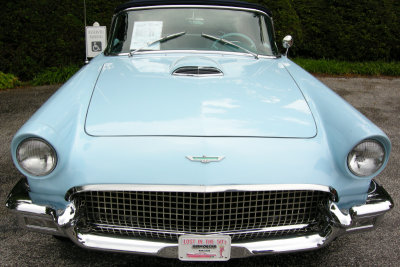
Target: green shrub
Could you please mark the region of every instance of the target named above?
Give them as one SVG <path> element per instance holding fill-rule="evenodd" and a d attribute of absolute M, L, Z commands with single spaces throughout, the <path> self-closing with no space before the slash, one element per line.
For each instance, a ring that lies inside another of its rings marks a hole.
<path fill-rule="evenodd" d="M 15 87 L 21 84 L 17 77 L 12 74 L 6 74 L 2 72 L 0 72 L 0 90 L 5 89 L 10 89 Z"/>
<path fill-rule="evenodd" d="M 381 75 L 388 76 L 400 76 L 400 62 L 369 61 L 363 62 L 351 62 L 334 60 L 322 59 L 313 59 L 295 58 L 293 61 L 308 71 L 312 73 L 318 74 L 339 75 L 360 75 L 377 76 Z"/>
<path fill-rule="evenodd" d="M 65 82 L 71 77 L 79 70 L 79 66 L 75 65 L 70 65 L 72 66 L 60 67 L 62 68 L 53 67 L 49 68 L 44 71 L 40 73 L 33 79 L 32 84 L 36 86 L 42 85 L 55 84 L 60 84 Z"/>

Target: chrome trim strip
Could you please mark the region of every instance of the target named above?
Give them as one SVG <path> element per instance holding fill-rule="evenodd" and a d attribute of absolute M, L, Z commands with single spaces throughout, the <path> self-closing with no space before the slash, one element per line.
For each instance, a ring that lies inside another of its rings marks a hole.
<path fill-rule="evenodd" d="M 254 230 L 256 231 L 245 231 L 248 232 L 268 232 L 283 231 L 292 230 L 303 229 L 309 226 L 308 224 L 300 224 L 298 225 L 293 225 L 283 226 L 269 227 L 261 229 L 259 230 L 261 231 Z"/>
<path fill-rule="evenodd" d="M 364 230 L 368 230 L 374 227 L 374 226 L 375 225 L 371 224 L 369 225 L 368 225 L 357 227 L 346 229 L 347 232 L 350 232 L 355 231 L 355 232 Z"/>
<path fill-rule="evenodd" d="M 144 241 L 140 240 L 119 238 L 102 236 L 89 234 L 85 234 L 77 233 L 77 239 L 79 240 L 78 245 L 85 248 L 90 248 L 98 250 L 103 250 L 110 251 L 110 247 L 112 251 L 121 251 L 141 254 L 145 254 L 158 255 L 159 251 L 168 247 L 176 247 L 176 244 L 173 243 L 169 244 L 164 242 Z"/>
<path fill-rule="evenodd" d="M 223 74 L 222 73 L 218 74 L 186 74 L 176 73 L 172 73 L 172 75 L 182 77 L 193 77 L 200 78 L 204 77 L 205 78 L 210 77 L 214 77 L 223 76 Z"/>
<path fill-rule="evenodd" d="M 258 229 L 244 230 L 230 231 L 208 232 L 201 234 L 227 234 L 225 235 L 234 234 L 243 234 L 254 233 L 275 232 L 280 231 L 297 230 L 306 228 L 310 225 L 306 224 L 300 224 L 296 225 L 278 226 Z M 147 229 L 121 226 L 117 226 L 105 224 L 92 224 L 95 226 L 101 228 L 112 228 L 113 230 L 120 231 L 144 232 L 149 232 L 163 234 L 193 234 L 193 232 L 185 232 L 169 230 Z"/>
<path fill-rule="evenodd" d="M 191 161 L 196 162 L 207 163 L 214 162 L 218 162 L 224 159 L 226 157 L 224 156 L 187 156 L 185 157 Z"/>
<path fill-rule="evenodd" d="M 118 12 L 118 14 L 125 11 L 138 10 L 154 9 L 171 8 L 194 8 L 215 9 L 221 9 L 234 10 L 245 11 L 254 12 L 267 16 L 268 18 L 272 18 L 268 14 L 260 10 L 250 8 L 238 7 L 229 6 L 213 5 L 153 5 L 155 6 L 151 6 L 135 7 L 127 8 Z"/>
<path fill-rule="evenodd" d="M 140 51 L 134 54 L 136 58 L 139 55 L 158 54 L 179 53 L 201 54 L 208 54 L 227 55 L 242 56 L 253 57 L 251 54 L 239 52 L 220 51 L 208 50 L 151 50 L 147 51 Z M 259 55 L 258 54 L 259 58 L 270 59 L 275 59 L 280 58 L 280 56 L 264 55 Z M 128 53 L 109 54 L 109 56 L 129 56 L 130 53 L 126 52 Z"/>
<path fill-rule="evenodd" d="M 142 191 L 165 192 L 195 192 L 204 193 L 219 192 L 242 191 L 273 191 L 296 190 L 306 190 L 319 191 L 331 193 L 334 198 L 338 199 L 336 191 L 330 187 L 322 185 L 304 184 L 265 184 L 243 185 L 159 185 L 137 184 L 95 184 L 91 185 L 78 186 L 70 189 L 65 196 L 66 200 L 70 201 L 73 195 L 77 193 L 89 191 Z"/>
<path fill-rule="evenodd" d="M 253 242 L 241 244 L 235 245 L 237 246 L 244 246 L 247 250 L 251 252 L 251 255 L 261 255 L 281 253 L 285 253 L 291 251 L 301 251 L 317 249 L 322 247 L 326 245 L 331 241 L 337 236 L 334 230 L 332 232 L 326 235 L 317 234 L 313 234 L 305 236 L 287 238 L 283 239 L 279 239 L 263 241 Z M 235 246 L 233 243 L 231 247 Z"/>

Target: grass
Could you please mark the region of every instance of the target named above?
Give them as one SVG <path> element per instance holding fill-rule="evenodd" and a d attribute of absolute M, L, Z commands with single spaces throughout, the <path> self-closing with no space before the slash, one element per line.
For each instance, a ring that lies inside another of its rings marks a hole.
<path fill-rule="evenodd" d="M 335 75 L 352 75 L 375 76 L 400 76 L 400 62 L 366 61 L 368 62 L 350 62 L 333 60 L 321 59 L 312 59 L 296 58 L 292 60 L 303 68 L 312 73 L 318 74 Z"/>
<path fill-rule="evenodd" d="M 44 71 L 40 73 L 33 79 L 32 84 L 36 86 L 43 85 L 56 84 L 60 84 L 65 82 L 77 72 L 80 68 L 78 65 L 69 65 L 71 66 L 61 67 L 62 68 L 53 67 L 49 68 Z"/>
<path fill-rule="evenodd" d="M 12 74 L 6 74 L 0 71 L 0 90 L 14 88 L 20 85 L 21 85 L 21 83 L 18 79 L 17 77 Z"/>

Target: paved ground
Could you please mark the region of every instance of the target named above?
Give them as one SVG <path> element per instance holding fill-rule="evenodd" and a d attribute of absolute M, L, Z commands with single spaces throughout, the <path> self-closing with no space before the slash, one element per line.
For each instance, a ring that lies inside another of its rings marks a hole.
<path fill-rule="evenodd" d="M 400 220 L 399 203 L 400 181 L 399 173 L 400 155 L 400 79 L 356 78 L 330 78 L 322 77 L 322 81 L 332 88 L 384 130 L 390 136 L 393 146 L 391 158 L 388 166 L 378 179 L 390 193 L 397 205 L 394 210 L 387 214 L 383 223 L 376 231 L 341 237 L 326 248 L 311 252 L 233 260 L 226 263 L 214 263 L 207 266 L 251 266 L 274 265 L 349 266 L 398 266 L 400 259 Z M 57 240 L 50 236 L 28 232 L 18 228 L 16 219 L 4 206 L 5 200 L 8 193 L 21 176 L 14 167 L 11 161 L 9 144 L 13 135 L 24 122 L 57 88 L 52 86 L 33 88 L 26 88 L 0 92 L 0 243 L 0 265 L 23 266 L 52 266 L 57 265 L 80 266 L 87 265 L 94 266 L 127 265 L 146 266 L 150 265 L 169 266 L 200 266 L 205 264 L 185 263 L 175 260 L 123 254 L 95 252 L 82 249 L 69 242 L 64 242 Z"/>

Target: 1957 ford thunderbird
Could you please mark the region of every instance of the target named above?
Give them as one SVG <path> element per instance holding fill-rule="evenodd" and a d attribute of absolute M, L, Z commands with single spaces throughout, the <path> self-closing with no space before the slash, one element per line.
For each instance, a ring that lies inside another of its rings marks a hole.
<path fill-rule="evenodd" d="M 31 230 L 69 238 L 83 248 L 162 256 L 190 260 L 226 260 L 230 258 L 318 249 L 343 234 L 372 228 L 394 204 L 387 192 L 372 179 L 384 169 L 389 157 L 392 143 L 382 131 L 359 112 L 288 58 L 286 53 L 280 54 L 275 41 L 271 12 L 261 5 L 227 0 L 203 1 L 150 1 L 140 0 L 123 4 L 116 9 L 106 50 L 85 66 L 66 83 L 35 113 L 15 135 L 11 147 L 14 164 L 26 178 L 19 181 L 8 197 L 6 206 L 18 215 L 21 224 Z M 282 40 L 284 48 L 289 49 L 293 41 L 289 35 Z"/>

